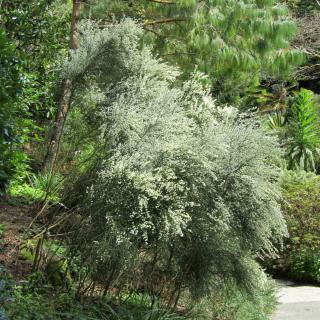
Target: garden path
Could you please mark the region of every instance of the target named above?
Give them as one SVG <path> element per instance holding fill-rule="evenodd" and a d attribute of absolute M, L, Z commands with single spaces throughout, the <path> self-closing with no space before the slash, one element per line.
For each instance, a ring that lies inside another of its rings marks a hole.
<path fill-rule="evenodd" d="M 278 293 L 278 297 L 279 305 L 272 320 L 320 320 L 320 287 L 312 286 L 298 285 L 292 282 L 286 281 L 279 281 L 280 289 Z"/>

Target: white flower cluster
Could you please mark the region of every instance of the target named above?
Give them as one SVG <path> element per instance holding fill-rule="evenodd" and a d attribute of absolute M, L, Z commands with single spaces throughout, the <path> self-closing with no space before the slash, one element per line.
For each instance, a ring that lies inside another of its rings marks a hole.
<path fill-rule="evenodd" d="M 73 58 L 67 71 L 71 74 L 79 74 L 78 67 L 93 75 L 101 90 L 105 89 L 106 100 L 98 111 L 102 124 L 99 144 L 104 146 L 102 164 L 98 170 L 97 179 L 90 190 L 91 203 L 89 209 L 91 225 L 89 233 L 95 241 L 113 243 L 113 248 L 101 245 L 107 251 L 114 252 L 115 247 L 123 245 L 131 252 L 143 250 L 160 250 L 157 256 L 162 263 L 173 249 L 175 271 L 178 275 L 184 270 L 196 270 L 181 279 L 192 286 L 210 286 L 210 281 L 201 281 L 213 274 L 241 276 L 241 271 L 250 276 L 248 269 L 255 255 L 263 252 L 272 254 L 274 250 L 273 243 L 286 233 L 285 224 L 280 211 L 278 181 L 279 171 L 275 165 L 279 152 L 276 141 L 250 120 L 240 120 L 234 108 L 218 108 L 206 90 L 200 85 L 201 75 L 196 73 L 193 78 L 183 83 L 179 83 L 177 70 L 154 58 L 148 48 L 139 50 L 140 28 L 129 19 L 120 24 L 104 30 L 89 30 L 92 38 L 85 37 L 86 44 Z"/>

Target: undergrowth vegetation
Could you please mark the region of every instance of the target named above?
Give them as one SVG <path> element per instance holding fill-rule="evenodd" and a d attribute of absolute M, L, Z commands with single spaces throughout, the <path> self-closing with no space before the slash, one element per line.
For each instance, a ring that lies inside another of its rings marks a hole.
<path fill-rule="evenodd" d="M 63 320 L 88 320 L 92 319 L 127 320 L 135 319 L 144 320 L 185 320 L 226 319 L 249 320 L 267 319 L 267 315 L 272 311 L 276 302 L 272 282 L 256 297 L 251 296 L 232 285 L 198 304 L 191 310 L 187 311 L 181 309 L 178 313 L 170 311 L 156 304 L 152 304 L 149 296 L 144 293 L 126 294 L 116 300 L 107 296 L 103 298 L 87 297 L 79 301 L 74 296 L 74 291 L 62 291 L 46 281 L 46 277 L 40 272 L 35 273 L 21 284 L 17 283 L 1 269 L 0 280 L 0 300 L 1 304 L 0 315 L 1 320 L 11 319 L 22 320 L 40 319 Z"/>
<path fill-rule="evenodd" d="M 61 189 L 62 181 L 62 177 L 58 175 L 40 174 L 36 175 L 36 174 L 29 173 L 24 177 L 19 179 L 15 179 L 10 185 L 8 189 L 8 194 L 17 201 L 27 204 L 33 204 L 45 201 L 49 201 L 53 203 L 58 202 L 60 198 L 59 193 Z"/>

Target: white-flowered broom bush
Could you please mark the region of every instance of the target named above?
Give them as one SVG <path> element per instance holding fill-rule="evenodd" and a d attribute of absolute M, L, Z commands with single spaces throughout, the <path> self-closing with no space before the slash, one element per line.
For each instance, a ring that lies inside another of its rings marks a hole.
<path fill-rule="evenodd" d="M 101 149 L 90 168 L 82 177 L 86 191 L 77 207 L 81 220 L 80 228 L 72 236 L 72 253 L 86 265 L 95 286 L 103 292 L 129 293 L 139 289 L 171 306 L 176 305 L 181 297 L 199 298 L 211 295 L 216 288 L 233 281 L 252 292 L 265 286 L 266 278 L 254 258 L 275 253 L 274 245 L 279 243 L 286 231 L 279 204 L 280 192 L 278 182 L 280 174 L 277 163 L 280 152 L 273 137 L 267 135 L 256 120 L 239 116 L 233 107 L 219 109 L 201 82 L 202 75 L 196 73 L 190 81 L 180 82 L 177 68 L 169 66 L 153 56 L 150 48 L 140 48 L 141 28 L 131 20 L 125 20 L 121 24 L 113 25 L 101 30 L 92 25 L 83 27 L 80 48 L 65 68 L 65 72 L 79 80 L 79 95 L 84 87 L 91 87 L 99 91 L 99 102 L 93 110 L 101 125 L 96 140 Z M 101 102 L 101 91 L 105 98 Z"/>

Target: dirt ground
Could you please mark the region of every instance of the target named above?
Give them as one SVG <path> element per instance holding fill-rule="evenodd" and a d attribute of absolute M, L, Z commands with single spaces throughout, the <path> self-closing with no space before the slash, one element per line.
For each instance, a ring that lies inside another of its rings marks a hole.
<path fill-rule="evenodd" d="M 22 242 L 23 236 L 27 229 L 32 219 L 30 212 L 31 212 L 30 208 L 23 206 L 15 206 L 8 204 L 0 199 L 0 224 L 4 225 L 4 234 L 0 238 L 0 265 L 4 266 L 7 271 L 17 280 L 23 279 L 31 270 L 31 266 L 29 262 L 22 260 L 19 256 L 19 249 Z"/>

